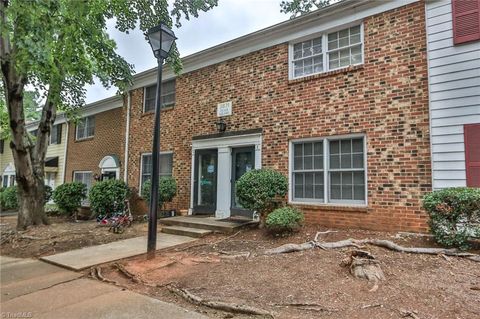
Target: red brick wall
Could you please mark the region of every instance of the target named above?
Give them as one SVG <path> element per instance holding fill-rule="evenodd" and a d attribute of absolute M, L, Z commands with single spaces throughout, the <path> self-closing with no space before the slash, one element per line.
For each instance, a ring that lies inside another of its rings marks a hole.
<path fill-rule="evenodd" d="M 215 133 L 216 104 L 229 100 L 233 102 L 233 115 L 227 118 L 228 131 L 263 128 L 262 166 L 276 169 L 288 175 L 288 151 L 289 139 L 360 133 L 366 134 L 367 141 L 368 191 L 368 209 L 360 209 L 316 206 L 302 206 L 308 222 L 335 227 L 349 227 L 388 230 L 426 230 L 425 218 L 420 199 L 431 187 L 426 48 L 424 3 L 417 3 L 364 19 L 364 65 L 292 81 L 288 81 L 288 45 L 284 44 L 272 47 L 179 76 L 176 85 L 176 104 L 173 109 L 162 112 L 162 151 L 174 151 L 174 175 L 179 185 L 179 193 L 174 204 L 180 209 L 188 209 L 190 200 L 191 144 L 193 136 Z M 153 114 L 142 114 L 143 89 L 132 91 L 131 127 L 129 165 L 129 184 L 137 186 L 140 172 L 140 154 L 151 149 Z"/>
<path fill-rule="evenodd" d="M 71 182 L 73 178 L 73 171 L 92 171 L 93 176 L 96 174 L 101 175 L 101 170 L 99 167 L 100 162 L 106 155 L 116 155 L 120 162 L 120 179 L 123 179 L 123 167 L 125 143 L 125 124 L 126 116 L 124 108 L 115 108 L 115 109 L 100 113 L 95 114 L 95 131 L 93 137 L 77 141 L 75 139 L 76 126 L 71 121 L 69 129 L 68 136 L 67 156 L 65 182 Z"/>

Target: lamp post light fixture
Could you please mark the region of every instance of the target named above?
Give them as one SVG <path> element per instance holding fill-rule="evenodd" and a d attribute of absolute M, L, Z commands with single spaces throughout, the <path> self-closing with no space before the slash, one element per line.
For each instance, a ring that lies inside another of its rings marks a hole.
<path fill-rule="evenodd" d="M 155 257 L 157 230 L 158 193 L 159 183 L 159 175 L 160 169 L 159 164 L 160 142 L 160 127 L 161 97 L 162 69 L 164 61 L 168 56 L 172 46 L 176 38 L 173 32 L 165 24 L 161 23 L 159 25 L 148 30 L 145 35 L 152 49 L 154 55 L 157 59 L 158 66 L 157 69 L 157 83 L 155 105 L 155 114 L 153 140 L 152 153 L 152 161 L 151 190 L 149 208 L 148 235 L 147 250 L 147 258 L 150 259 Z"/>

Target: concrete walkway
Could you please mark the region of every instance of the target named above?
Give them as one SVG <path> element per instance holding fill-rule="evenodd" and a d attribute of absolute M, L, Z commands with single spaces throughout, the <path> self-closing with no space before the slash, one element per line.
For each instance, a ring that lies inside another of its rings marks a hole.
<path fill-rule="evenodd" d="M 4 257 L 0 257 L 1 283 L 1 318 L 18 318 L 19 314 L 24 318 L 49 318 L 89 319 L 93 318 L 102 319 L 124 319 L 137 318 L 148 319 L 152 318 L 201 319 L 209 319 L 195 312 L 139 294 L 110 285 L 88 279 L 79 278 L 82 274 L 72 272 L 37 260 L 19 259 Z"/>
<path fill-rule="evenodd" d="M 88 268 L 95 265 L 101 264 L 139 255 L 146 253 L 147 241 L 147 237 L 143 236 L 114 242 L 106 244 L 88 247 L 83 248 L 40 258 L 40 259 L 53 264 L 62 266 L 72 270 L 80 270 Z M 197 240 L 197 239 L 189 237 L 162 233 L 157 233 L 157 250 L 168 248 Z"/>

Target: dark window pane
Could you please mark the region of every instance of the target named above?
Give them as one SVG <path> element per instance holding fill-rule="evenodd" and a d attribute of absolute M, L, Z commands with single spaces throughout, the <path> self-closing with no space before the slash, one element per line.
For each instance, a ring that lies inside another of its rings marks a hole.
<path fill-rule="evenodd" d="M 314 154 L 317 155 L 322 155 L 323 153 L 323 143 L 321 142 L 315 142 L 314 145 Z"/>
<path fill-rule="evenodd" d="M 363 154 L 363 139 L 361 138 L 358 139 L 353 139 L 352 142 L 353 147 L 352 145 L 353 152 L 362 152 Z"/>
<path fill-rule="evenodd" d="M 340 160 L 339 155 L 330 155 L 330 168 L 335 169 L 340 168 Z"/>
<path fill-rule="evenodd" d="M 314 156 L 314 169 L 323 169 L 323 156 Z"/>
<path fill-rule="evenodd" d="M 362 184 L 362 186 L 355 185 L 354 188 L 354 200 L 364 200 L 365 198 L 365 188 Z"/>
<path fill-rule="evenodd" d="M 305 156 L 304 159 L 304 169 L 313 169 L 313 156 Z"/>
<path fill-rule="evenodd" d="M 304 154 L 305 156 L 312 155 L 313 155 L 313 144 L 311 143 L 305 143 L 304 146 Z"/>
<path fill-rule="evenodd" d="M 303 198 L 303 173 L 296 173 L 295 175 L 294 173 L 294 178 L 295 190 L 294 197 L 299 198 Z"/>
<path fill-rule="evenodd" d="M 346 154 L 351 153 L 351 140 L 341 140 L 341 152 L 342 154 Z"/>
<path fill-rule="evenodd" d="M 303 144 L 294 144 L 294 157 L 302 157 L 303 155 L 303 150 L 302 152 L 303 146 Z"/>
<path fill-rule="evenodd" d="M 351 172 L 342 172 L 342 182 L 341 180 L 342 185 L 352 185 L 353 183 L 353 173 Z"/>
<path fill-rule="evenodd" d="M 337 200 L 341 199 L 341 186 L 337 185 L 331 185 L 330 190 L 330 195 L 331 199 Z"/>
<path fill-rule="evenodd" d="M 363 154 L 354 154 L 352 155 L 353 159 L 353 168 L 363 168 Z"/>
<path fill-rule="evenodd" d="M 352 186 L 350 185 L 342 185 L 342 199 L 349 200 L 353 199 Z"/>
<path fill-rule="evenodd" d="M 313 198 L 313 173 L 305 173 L 305 192 L 304 197 L 307 198 Z"/>
<path fill-rule="evenodd" d="M 324 195 L 324 189 L 323 185 L 315 185 L 315 199 L 323 199 Z"/>
<path fill-rule="evenodd" d="M 357 185 L 363 185 L 365 184 L 364 179 L 364 172 L 354 172 L 354 184 Z"/>
<path fill-rule="evenodd" d="M 337 141 L 331 141 L 330 144 L 330 154 L 338 154 L 339 152 L 339 143 L 341 142 Z"/>
<path fill-rule="evenodd" d="M 333 185 L 340 185 L 341 183 L 341 179 L 340 172 L 332 172 L 330 175 L 330 183 Z"/>
<path fill-rule="evenodd" d="M 342 153 L 341 158 L 341 168 L 351 168 L 351 156 L 350 154 L 344 155 Z"/>

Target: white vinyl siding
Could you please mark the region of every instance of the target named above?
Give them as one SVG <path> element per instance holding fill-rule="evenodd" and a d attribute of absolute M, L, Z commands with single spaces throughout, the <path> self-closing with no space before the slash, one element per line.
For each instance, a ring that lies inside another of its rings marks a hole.
<path fill-rule="evenodd" d="M 321 35 L 317 35 L 311 38 L 294 43 L 290 46 L 290 78 L 300 78 L 306 76 L 343 68 L 353 65 L 363 64 L 363 24 L 354 25 L 354 26 L 326 33 Z"/>
<path fill-rule="evenodd" d="M 175 87 L 176 83 L 174 79 L 162 83 L 161 92 L 161 108 L 172 107 L 175 103 Z M 156 84 L 144 88 L 144 112 L 150 112 L 155 110 L 156 86 Z"/>
<path fill-rule="evenodd" d="M 452 27 L 452 7 L 451 0 L 441 0 L 426 2 L 428 55 L 431 128 L 432 158 L 432 180 L 434 189 L 466 186 L 465 152 L 463 124 L 480 123 L 480 41 L 454 45 Z"/>
<path fill-rule="evenodd" d="M 294 203 L 314 203 L 325 204 L 329 203 L 366 205 L 366 167 L 365 136 L 341 136 L 324 138 L 292 141 L 290 149 L 290 200 Z"/>
<path fill-rule="evenodd" d="M 76 140 L 80 140 L 92 137 L 94 136 L 95 128 L 95 117 L 93 116 L 89 116 L 78 120 L 78 121 L 76 125 Z"/>

